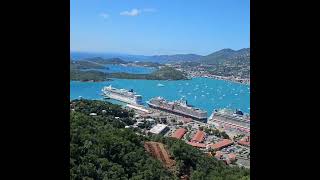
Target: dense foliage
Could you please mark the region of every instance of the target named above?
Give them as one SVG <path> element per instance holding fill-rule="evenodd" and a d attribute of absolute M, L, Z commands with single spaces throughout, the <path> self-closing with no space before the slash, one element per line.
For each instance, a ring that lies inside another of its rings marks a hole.
<path fill-rule="evenodd" d="M 161 179 L 170 179 L 170 173 L 162 166 L 160 162 L 152 158 L 144 151 L 143 144 L 143 136 L 136 135 L 131 129 L 120 128 L 126 124 L 114 118 L 116 116 L 120 116 L 123 118 L 129 118 L 129 113 L 122 110 L 118 107 L 105 103 L 94 102 L 93 106 L 86 101 L 83 103 L 80 101 L 75 103 L 75 111 L 71 111 L 70 118 L 70 151 L 70 179 Z M 100 115 L 92 117 L 85 114 L 87 112 L 86 107 L 91 107 L 91 111 L 98 112 L 100 109 L 94 105 L 102 104 L 106 107 L 102 108 Z M 105 114 L 107 115 L 102 115 L 102 110 L 108 109 L 108 107 L 110 105 L 110 109 Z M 80 107 L 77 109 L 78 104 Z"/>
<path fill-rule="evenodd" d="M 119 58 L 110 58 L 106 59 L 99 57 L 96 57 L 92 58 L 88 58 L 84 60 L 94 62 L 101 64 L 107 65 L 108 64 L 127 64 L 128 62 L 123 60 Z"/>
<path fill-rule="evenodd" d="M 166 66 L 165 66 L 160 69 L 150 74 L 151 78 L 153 78 L 161 80 L 178 80 L 187 79 L 185 74 L 183 72 L 179 71 L 174 68 Z"/>
<path fill-rule="evenodd" d="M 71 102 L 70 127 L 70 146 L 71 150 L 70 155 L 70 169 L 71 179 L 179 179 L 182 175 L 186 175 L 195 180 L 218 179 L 232 180 L 239 179 L 249 179 L 249 170 L 236 167 L 230 167 L 212 157 L 208 157 L 199 150 L 194 148 L 182 141 L 160 136 L 145 137 L 134 133 L 131 129 L 125 129 L 124 126 L 132 123 L 132 113 L 122 109 L 117 105 L 102 101 L 80 100 L 75 100 Z M 176 162 L 174 171 L 166 170 L 159 161 L 154 159 L 145 152 L 143 146 L 143 142 L 151 140 L 164 143 Z M 96 116 L 89 116 L 90 113 L 96 113 Z"/>
<path fill-rule="evenodd" d="M 81 70 L 86 69 L 104 69 L 108 68 L 98 63 L 87 61 L 70 61 L 70 68 L 73 69 L 80 69 L 78 70 L 83 69 Z"/>
<path fill-rule="evenodd" d="M 187 144 L 183 141 L 170 138 L 166 138 L 159 136 L 153 136 L 152 139 L 163 143 L 167 145 L 174 158 L 177 162 L 176 171 L 175 175 L 179 177 L 183 175 L 188 175 L 193 180 L 206 180 L 219 179 L 223 180 L 223 179 L 227 180 L 250 179 L 250 172 L 248 169 L 237 167 L 232 167 L 228 166 L 224 163 L 215 159 L 209 157 L 199 150 Z"/>
<path fill-rule="evenodd" d="M 94 71 L 94 70 L 89 71 L 71 70 L 70 72 L 70 76 L 71 74 L 70 80 L 81 81 L 100 81 L 111 80 L 108 78 L 129 79 L 136 79 L 157 80 L 178 80 L 187 79 L 185 75 L 181 72 L 170 67 L 164 67 L 150 74 L 139 74 L 121 73 L 123 72 L 117 73 L 106 73 L 98 71 Z"/>
<path fill-rule="evenodd" d="M 93 70 L 87 71 L 75 70 L 71 69 L 70 72 L 70 80 L 77 81 L 93 81 L 97 82 L 100 81 L 104 81 L 111 80 L 107 78 L 106 73 L 98 71 Z"/>
<path fill-rule="evenodd" d="M 244 62 L 249 63 L 250 61 L 250 48 L 245 48 L 240 50 L 224 49 L 220 50 L 208 55 L 201 58 L 200 61 L 201 63 L 210 64 L 221 64 L 232 63 L 239 60 Z"/>
<path fill-rule="evenodd" d="M 129 79 L 137 79 L 156 80 L 178 80 L 187 79 L 184 73 L 173 68 L 171 67 L 165 66 L 160 69 L 157 70 L 150 74 L 138 74 L 120 73 L 110 73 L 106 75 L 110 78 Z"/>
<path fill-rule="evenodd" d="M 156 67 L 163 66 L 159 63 L 155 62 L 135 62 L 134 64 L 141 66 L 149 67 L 153 67 L 158 68 Z"/>

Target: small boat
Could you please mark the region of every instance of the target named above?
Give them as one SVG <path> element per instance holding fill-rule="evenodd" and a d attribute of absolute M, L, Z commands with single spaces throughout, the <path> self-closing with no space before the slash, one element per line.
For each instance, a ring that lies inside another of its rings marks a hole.
<path fill-rule="evenodd" d="M 163 87 L 164 85 L 160 83 L 158 83 L 157 86 L 159 87 Z"/>

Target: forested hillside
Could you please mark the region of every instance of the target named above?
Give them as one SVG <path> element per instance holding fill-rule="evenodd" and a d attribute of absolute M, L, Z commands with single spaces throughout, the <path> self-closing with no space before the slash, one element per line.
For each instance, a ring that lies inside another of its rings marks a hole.
<path fill-rule="evenodd" d="M 249 179 L 249 170 L 236 167 L 230 167 L 205 154 L 180 140 L 174 140 L 170 138 L 165 138 L 160 136 L 146 137 L 139 135 L 133 130 L 124 128 L 125 125 L 129 125 L 133 123 L 133 112 L 129 112 L 116 105 L 106 102 L 94 100 L 73 100 L 70 105 L 70 178 L 73 179 L 167 179 L 179 179 L 182 175 L 186 175 L 191 179 L 199 180 L 224 179 L 228 180 Z M 144 149 L 143 143 L 150 140 L 164 143 L 172 156 L 177 163 L 174 171 L 170 171 L 163 166 L 160 162 L 149 155 Z M 96 116 L 90 116 L 89 113 L 96 113 Z"/>

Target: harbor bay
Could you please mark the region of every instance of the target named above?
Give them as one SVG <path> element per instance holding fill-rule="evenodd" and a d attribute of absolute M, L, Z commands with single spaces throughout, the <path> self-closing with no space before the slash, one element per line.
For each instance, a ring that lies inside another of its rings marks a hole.
<path fill-rule="evenodd" d="M 101 90 L 104 86 L 108 86 L 110 85 L 115 88 L 132 89 L 139 94 L 143 96 L 144 105 L 146 105 L 146 101 L 154 97 L 160 96 L 171 101 L 178 100 L 182 98 L 188 101 L 188 103 L 196 107 L 207 111 L 209 116 L 212 113 L 213 109 L 219 109 L 223 108 L 234 109 L 239 109 L 246 113 L 250 113 L 250 86 L 231 82 L 223 80 L 210 79 L 206 78 L 194 78 L 190 80 L 169 81 L 157 80 L 143 80 L 113 79 L 112 81 L 96 82 L 86 82 L 70 81 L 70 99 L 77 99 L 81 97 L 88 99 L 93 99 L 102 100 L 103 98 Z M 124 104 L 114 100 L 107 100 L 113 102 L 111 103 Z"/>

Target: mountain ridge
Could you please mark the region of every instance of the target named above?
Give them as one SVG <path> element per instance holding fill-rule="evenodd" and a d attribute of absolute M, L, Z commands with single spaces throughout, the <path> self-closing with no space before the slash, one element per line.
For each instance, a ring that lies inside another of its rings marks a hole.
<path fill-rule="evenodd" d="M 250 48 L 243 48 L 238 50 L 234 50 L 229 48 L 225 48 L 214 52 L 205 56 L 191 53 L 187 54 L 162 55 L 153 55 L 149 56 L 141 55 L 119 54 L 113 53 L 95 53 L 75 52 L 71 52 L 71 57 L 73 60 L 90 59 L 98 58 L 105 59 L 109 59 L 116 58 L 120 59 L 124 61 L 130 61 L 151 62 L 155 62 L 164 64 L 167 63 L 173 63 L 190 62 L 211 63 L 213 64 L 222 62 L 228 60 L 243 58 L 246 60 L 250 59 Z"/>

